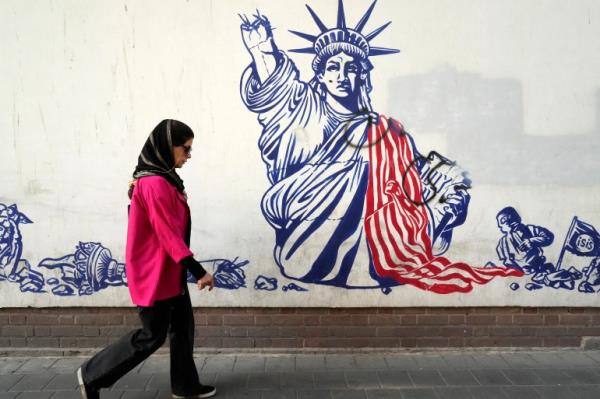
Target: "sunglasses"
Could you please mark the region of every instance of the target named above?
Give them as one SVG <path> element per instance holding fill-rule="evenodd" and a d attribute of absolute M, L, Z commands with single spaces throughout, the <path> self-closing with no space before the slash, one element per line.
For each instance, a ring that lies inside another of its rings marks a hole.
<path fill-rule="evenodd" d="M 192 147 L 190 146 L 185 145 L 181 145 L 182 148 L 183 146 L 184 152 L 187 155 L 189 155 L 192 149 Z"/>

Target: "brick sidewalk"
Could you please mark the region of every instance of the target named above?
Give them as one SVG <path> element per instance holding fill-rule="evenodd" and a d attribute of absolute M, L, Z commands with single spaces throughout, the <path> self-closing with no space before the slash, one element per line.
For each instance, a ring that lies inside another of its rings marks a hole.
<path fill-rule="evenodd" d="M 481 351 L 407 353 L 296 355 L 258 354 L 197 356 L 196 361 L 203 383 L 217 385 L 219 398 L 259 398 L 372 399 L 450 398 L 471 399 L 517 398 L 540 399 L 600 398 L 600 351 L 561 350 L 553 351 L 485 352 Z M 0 399 L 63 399 L 80 398 L 74 373 L 84 357 L 5 357 L 0 360 Z M 168 366 L 168 355 L 154 355 L 115 384 L 112 389 L 101 392 L 102 399 L 153 399 L 170 398 Z"/>

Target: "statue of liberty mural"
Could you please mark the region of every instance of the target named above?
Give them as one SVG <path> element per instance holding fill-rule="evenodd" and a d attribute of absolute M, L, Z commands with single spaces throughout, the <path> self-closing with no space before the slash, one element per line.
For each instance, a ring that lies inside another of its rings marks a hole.
<path fill-rule="evenodd" d="M 480 268 L 449 260 L 441 255 L 449 248 L 454 228 L 464 223 L 467 213 L 470 182 L 461 168 L 436 152 L 422 157 L 400 122 L 375 112 L 370 101 L 372 57 L 395 53 L 399 50 L 372 46 L 371 41 L 388 26 L 389 22 L 368 34 L 364 31 L 375 6 L 375 1 L 352 29 L 346 23 L 343 1 L 339 0 L 336 27 L 328 28 L 311 7 L 307 7 L 319 30 L 316 35 L 294 31 L 289 31 L 311 42 L 311 46 L 289 51 L 314 55 L 312 62 L 313 77 L 308 83 L 301 80 L 293 60 L 277 47 L 269 20 L 258 12 L 252 20 L 242 15 L 241 31 L 243 42 L 253 59 L 241 77 L 241 96 L 248 109 L 257 114 L 262 130 L 258 143 L 271 186 L 264 195 L 261 206 L 265 217 L 276 233 L 274 259 L 286 277 L 304 282 L 351 288 L 381 288 L 385 292 L 393 285 L 406 284 L 437 293 L 470 292 L 474 283 L 484 284 L 496 276 L 521 276 L 521 271 L 503 267 Z"/>

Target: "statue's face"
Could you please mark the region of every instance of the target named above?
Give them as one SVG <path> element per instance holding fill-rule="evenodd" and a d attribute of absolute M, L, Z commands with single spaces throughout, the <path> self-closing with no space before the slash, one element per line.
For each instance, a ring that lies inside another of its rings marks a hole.
<path fill-rule="evenodd" d="M 331 57 L 326 61 L 324 70 L 318 76 L 319 81 L 325 85 L 328 92 L 332 95 L 339 98 L 345 98 L 355 96 L 357 89 L 357 85 L 360 72 L 360 67 L 355 58 L 341 51 L 340 53 Z"/>

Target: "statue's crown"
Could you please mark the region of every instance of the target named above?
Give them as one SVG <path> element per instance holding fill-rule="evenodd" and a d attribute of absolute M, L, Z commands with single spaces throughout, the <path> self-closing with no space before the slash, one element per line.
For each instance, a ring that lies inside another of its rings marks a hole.
<path fill-rule="evenodd" d="M 354 28 L 347 28 L 344 9 L 343 0 L 339 0 L 338 4 L 337 23 L 337 27 L 329 29 L 326 26 L 310 6 L 306 5 L 307 9 L 320 30 L 320 34 L 316 35 L 290 30 L 290 32 L 309 41 L 313 44 L 311 47 L 292 49 L 289 51 L 300 53 L 316 54 L 312 69 L 315 69 L 322 53 L 329 46 L 336 46 L 343 44 L 353 46 L 358 54 L 364 59 L 370 56 L 385 55 L 399 52 L 401 50 L 381 47 L 374 47 L 370 45 L 370 41 L 388 27 L 391 21 L 385 24 L 368 34 L 363 34 L 362 31 L 366 24 L 378 0 L 375 0 L 370 6 Z"/>

